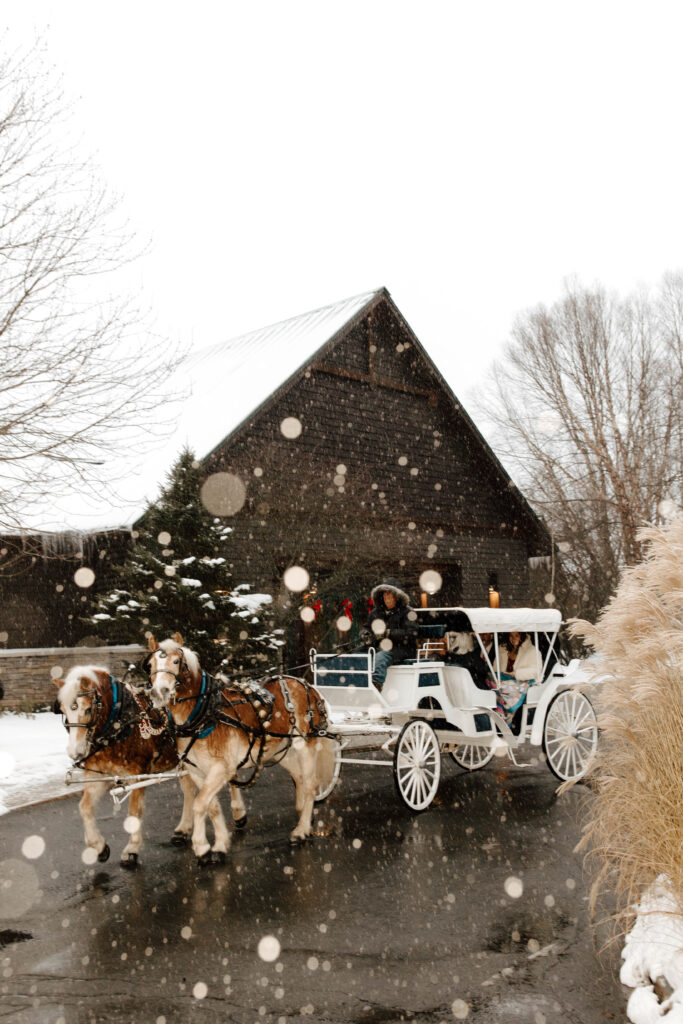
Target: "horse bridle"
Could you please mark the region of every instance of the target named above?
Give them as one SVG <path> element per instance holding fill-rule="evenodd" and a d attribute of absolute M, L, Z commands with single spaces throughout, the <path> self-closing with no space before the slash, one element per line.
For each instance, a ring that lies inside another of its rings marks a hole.
<path fill-rule="evenodd" d="M 144 685 L 145 691 L 150 691 L 153 685 L 154 677 L 162 672 L 167 675 L 171 676 L 176 680 L 173 700 L 176 700 L 175 693 L 179 682 L 182 683 L 189 672 L 189 667 L 182 647 L 178 647 L 175 652 L 168 652 L 160 647 L 153 651 L 148 653 L 141 663 L 140 668 L 143 673 L 148 677 Z M 151 671 L 152 659 L 158 654 L 166 659 L 173 653 L 178 653 L 180 657 L 179 671 L 177 673 L 165 668 L 160 668 L 155 671 Z"/>
<path fill-rule="evenodd" d="M 79 722 L 73 723 L 69 722 L 65 712 L 63 710 L 59 698 L 56 699 L 53 705 L 53 712 L 62 716 L 64 728 L 68 730 L 72 729 L 85 728 L 87 731 L 86 740 L 90 742 L 92 734 L 99 718 L 103 705 L 101 694 L 96 688 L 88 691 L 79 691 L 75 696 L 71 706 L 71 710 L 78 711 L 78 698 L 95 695 L 95 710 L 93 714 L 93 702 L 89 705 L 90 717 L 87 722 Z"/>

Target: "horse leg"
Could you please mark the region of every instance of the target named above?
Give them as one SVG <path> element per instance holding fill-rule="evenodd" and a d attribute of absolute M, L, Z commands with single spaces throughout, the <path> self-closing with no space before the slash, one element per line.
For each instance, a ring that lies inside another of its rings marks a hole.
<path fill-rule="evenodd" d="M 94 849 L 97 854 L 97 858 L 101 863 L 109 859 L 110 849 L 97 825 L 95 817 L 95 811 L 99 801 L 108 788 L 107 783 L 98 781 L 96 782 L 86 782 L 79 806 L 79 811 L 83 822 L 86 847 Z"/>
<path fill-rule="evenodd" d="M 244 828 L 247 822 L 247 812 L 242 793 L 242 789 L 231 784 L 230 792 L 231 811 L 235 828 L 240 829 Z"/>
<path fill-rule="evenodd" d="M 224 815 L 218 798 L 214 797 L 210 802 L 208 808 L 208 813 L 211 820 L 214 832 L 214 842 L 211 849 L 215 859 L 221 863 L 225 861 L 230 844 L 230 836 Z"/>
<path fill-rule="evenodd" d="M 195 855 L 200 861 L 205 862 L 210 849 L 206 834 L 206 816 L 212 801 L 226 784 L 231 776 L 225 763 L 221 761 L 212 764 L 195 798 L 193 811 L 194 825 L 192 840 L 192 844 Z M 225 829 L 226 849 L 229 844 L 229 833 Z"/>
<path fill-rule="evenodd" d="M 140 788 L 131 792 L 128 822 L 132 821 L 134 829 L 130 834 L 130 839 L 122 853 L 121 860 L 121 866 L 128 868 L 135 868 L 138 864 L 138 857 L 142 842 L 142 820 L 145 798 L 145 788 Z"/>
<path fill-rule="evenodd" d="M 317 785 L 317 773 L 316 769 L 317 755 L 317 740 L 309 742 L 297 738 L 281 764 L 289 771 L 294 780 L 296 788 L 296 808 L 300 818 L 297 825 L 290 835 L 290 842 L 294 844 L 305 841 L 311 835 L 314 802 Z"/>
<path fill-rule="evenodd" d="M 181 819 L 174 831 L 171 841 L 174 846 L 184 846 L 190 839 L 193 828 L 193 809 L 194 795 L 199 787 L 189 774 L 180 778 L 179 783 L 183 792 L 184 799 Z M 227 833 L 227 826 L 218 799 L 214 797 L 209 806 L 209 815 L 213 823 L 216 840 L 220 838 L 224 843 Z M 212 850 L 221 852 L 221 846 L 215 844 Z"/>
<path fill-rule="evenodd" d="M 183 807 L 180 821 L 174 831 L 171 841 L 173 845 L 182 846 L 186 844 L 191 836 L 193 825 L 193 819 L 192 812 L 194 796 L 197 786 L 189 774 L 180 777 L 179 782 L 180 787 L 183 794 Z"/>

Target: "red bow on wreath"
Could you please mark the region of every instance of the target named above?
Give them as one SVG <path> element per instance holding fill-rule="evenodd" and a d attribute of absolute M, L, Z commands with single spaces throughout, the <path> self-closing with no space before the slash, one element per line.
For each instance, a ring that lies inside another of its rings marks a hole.
<path fill-rule="evenodd" d="M 343 599 L 342 604 L 342 613 L 348 618 L 352 620 L 353 618 L 353 606 L 352 602 L 348 599 Z"/>
<path fill-rule="evenodd" d="M 372 598 L 368 598 L 366 601 L 367 610 L 367 614 L 369 615 L 374 607 L 374 602 Z"/>

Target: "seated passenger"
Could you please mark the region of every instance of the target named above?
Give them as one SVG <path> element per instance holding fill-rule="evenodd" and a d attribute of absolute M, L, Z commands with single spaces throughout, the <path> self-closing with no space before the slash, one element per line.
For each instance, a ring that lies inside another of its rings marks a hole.
<path fill-rule="evenodd" d="M 381 691 L 389 665 L 400 663 L 415 657 L 415 638 L 417 634 L 417 625 L 409 616 L 411 612 L 408 595 L 403 589 L 399 581 L 393 578 L 388 578 L 372 590 L 371 597 L 374 606 L 368 620 L 368 629 L 362 636 L 364 642 L 379 646 L 375 659 L 375 667 L 372 679 L 374 685 Z"/>
<path fill-rule="evenodd" d="M 448 649 L 445 659 L 446 663 L 460 665 L 468 670 L 477 688 L 486 690 L 492 688 L 489 670 L 480 648 L 473 634 L 465 632 L 450 632 L 445 635 L 448 643 Z"/>
<path fill-rule="evenodd" d="M 515 713 L 522 705 L 529 687 L 535 680 L 540 664 L 540 657 L 528 634 L 515 631 L 511 631 L 504 642 L 500 644 L 498 657 L 493 665 L 497 676 L 500 669 L 500 685 L 498 689 L 498 708 L 504 715 L 507 721 L 511 721 Z"/>

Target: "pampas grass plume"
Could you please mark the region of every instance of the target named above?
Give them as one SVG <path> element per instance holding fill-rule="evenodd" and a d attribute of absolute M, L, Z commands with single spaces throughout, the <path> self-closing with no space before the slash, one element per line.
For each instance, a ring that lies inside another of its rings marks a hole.
<path fill-rule="evenodd" d="M 594 794 L 588 805 L 588 818 L 582 843 L 594 872 L 590 903 L 594 911 L 605 900 L 612 909 L 616 935 L 624 933 L 643 894 L 661 873 L 667 877 L 676 913 L 683 913 L 683 517 L 662 528 L 643 529 L 638 536 L 649 545 L 643 562 L 624 571 L 618 590 L 595 625 L 575 619 L 570 630 L 599 654 L 599 675 L 606 675 L 596 700 L 601 736 L 592 775 Z"/>

